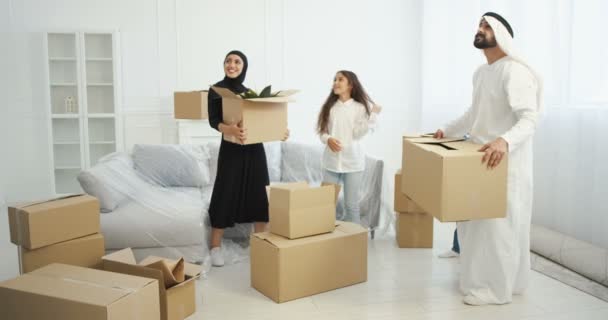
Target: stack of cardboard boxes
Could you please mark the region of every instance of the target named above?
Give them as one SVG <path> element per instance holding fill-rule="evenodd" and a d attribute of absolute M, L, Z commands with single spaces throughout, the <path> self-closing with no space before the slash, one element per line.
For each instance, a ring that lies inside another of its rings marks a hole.
<path fill-rule="evenodd" d="M 293 183 L 274 186 L 269 188 L 270 218 L 270 232 L 258 233 L 251 236 L 251 285 L 269 298 L 279 303 L 367 281 L 367 230 L 357 224 L 335 220 L 335 210 L 339 187 L 335 185 L 324 185 L 314 188 L 305 183 Z"/>
<path fill-rule="evenodd" d="M 201 267 L 186 263 L 181 259 L 177 261 L 156 257 L 149 257 L 137 264 L 130 248 L 104 256 L 104 239 L 100 233 L 99 201 L 93 197 L 86 195 L 74 195 L 49 200 L 30 203 L 9 207 L 9 220 L 11 241 L 19 246 L 19 260 L 22 276 L 0 283 L 0 310 L 7 319 L 41 319 L 50 317 L 60 319 L 137 319 L 182 320 L 195 312 L 195 279 L 200 277 Z"/>
<path fill-rule="evenodd" d="M 402 173 L 400 169 L 395 175 L 394 209 L 396 213 L 396 235 L 397 243 L 399 248 L 433 248 L 433 224 L 434 220 L 432 216 L 427 213 L 411 199 L 401 192 L 401 187 Z"/>
<path fill-rule="evenodd" d="M 100 232 L 99 202 L 96 198 L 86 195 L 77 195 L 58 198 L 50 200 L 17 205 L 9 208 L 9 220 L 11 241 L 18 246 L 20 273 L 27 273 L 52 263 L 60 263 L 93 268 L 101 268 L 101 257 L 105 254 L 104 239 Z"/>
<path fill-rule="evenodd" d="M 494 170 L 488 170 L 486 165 L 481 162 L 484 153 L 477 151 L 483 146 L 456 138 L 435 139 L 428 135 L 407 135 L 403 137 L 402 168 L 395 176 L 395 210 L 397 214 L 397 240 L 399 247 L 412 248 L 432 248 L 433 230 L 433 217 L 442 222 L 453 222 L 477 219 L 501 218 L 506 216 L 507 173 L 508 161 L 506 157 Z"/>

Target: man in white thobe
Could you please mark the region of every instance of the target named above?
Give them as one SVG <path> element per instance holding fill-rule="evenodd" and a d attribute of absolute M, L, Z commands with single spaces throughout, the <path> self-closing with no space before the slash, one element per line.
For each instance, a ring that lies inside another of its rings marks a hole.
<path fill-rule="evenodd" d="M 533 187 L 532 164 L 532 139 L 542 103 L 542 81 L 538 74 L 517 55 L 512 46 L 513 30 L 506 20 L 496 13 L 488 12 L 482 17 L 474 42 L 475 47 L 482 49 L 487 61 L 475 71 L 473 78 L 473 103 L 466 113 L 435 133 L 436 139 L 444 136 L 461 137 L 468 133 L 472 141 L 483 145 L 480 151 L 485 152 L 482 161 L 490 169 L 496 167 L 508 153 L 507 207 L 506 218 L 464 221 L 457 224 L 461 253 L 460 259 L 461 269 L 460 287 L 464 295 L 464 303 L 472 305 L 499 304 L 511 303 L 513 294 L 521 294 L 526 288 L 529 281 L 530 265 L 530 231 Z"/>

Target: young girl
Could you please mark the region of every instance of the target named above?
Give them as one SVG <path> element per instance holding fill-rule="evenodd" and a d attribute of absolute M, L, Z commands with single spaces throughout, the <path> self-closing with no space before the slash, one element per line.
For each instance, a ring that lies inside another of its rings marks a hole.
<path fill-rule="evenodd" d="M 365 165 L 365 156 L 359 141 L 375 126 L 377 115 L 381 111 L 381 107 L 374 104 L 363 88 L 356 75 L 350 71 L 343 70 L 337 72 L 334 81 L 332 90 L 324 104 L 318 117 L 317 130 L 322 142 L 327 145 L 324 152 L 322 163 L 324 170 L 324 181 L 331 183 L 343 183 L 346 214 L 345 220 L 360 223 L 359 194 L 362 175 Z"/>

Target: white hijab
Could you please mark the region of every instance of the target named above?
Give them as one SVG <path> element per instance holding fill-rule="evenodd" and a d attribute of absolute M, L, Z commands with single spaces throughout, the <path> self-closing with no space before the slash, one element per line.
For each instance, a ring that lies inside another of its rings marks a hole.
<path fill-rule="evenodd" d="M 505 26 L 495 18 L 491 16 L 482 16 L 491 27 L 493 31 L 498 45 L 504 53 L 516 61 L 527 67 L 532 74 L 536 79 L 538 88 L 537 93 L 537 106 L 539 113 L 543 108 L 543 82 L 542 78 L 518 53 L 515 49 L 513 43 L 513 39 Z"/>

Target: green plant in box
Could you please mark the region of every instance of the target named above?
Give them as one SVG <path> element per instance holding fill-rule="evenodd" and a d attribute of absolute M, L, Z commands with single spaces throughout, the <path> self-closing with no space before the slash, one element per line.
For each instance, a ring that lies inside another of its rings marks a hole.
<path fill-rule="evenodd" d="M 269 85 L 263 89 L 259 95 L 258 94 L 257 92 L 251 89 L 243 93 L 239 94 L 243 99 L 267 98 L 272 97 L 276 97 L 281 92 L 279 91 L 278 91 L 274 93 L 271 92 L 271 85 Z"/>

